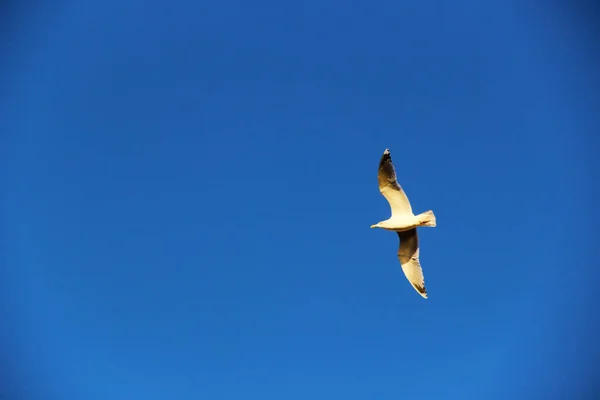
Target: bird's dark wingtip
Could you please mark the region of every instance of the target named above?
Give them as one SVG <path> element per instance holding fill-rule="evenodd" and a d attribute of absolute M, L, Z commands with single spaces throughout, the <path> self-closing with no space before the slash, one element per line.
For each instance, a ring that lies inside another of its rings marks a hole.
<path fill-rule="evenodd" d="M 424 285 L 420 285 L 414 284 L 413 286 L 422 297 L 426 299 L 428 298 L 428 294 L 426 288 L 425 289 Z"/>
<path fill-rule="evenodd" d="M 391 160 L 391 157 L 389 149 L 386 149 L 383 153 L 380 159 L 380 165 L 388 161 L 389 160 Z"/>

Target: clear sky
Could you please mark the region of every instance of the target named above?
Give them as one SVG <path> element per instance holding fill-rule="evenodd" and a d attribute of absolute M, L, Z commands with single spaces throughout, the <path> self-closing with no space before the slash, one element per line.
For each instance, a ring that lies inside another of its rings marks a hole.
<path fill-rule="evenodd" d="M 13 398 L 68 399 L 291 399 L 582 399 L 592 391 L 593 363 L 598 362 L 597 261 L 590 261 L 595 183 L 599 75 L 586 13 L 532 2 L 347 2 L 342 0 L 179 2 L 109 0 L 6 7 L 3 19 L 0 108 L 2 216 L 1 390 Z M 368 227 L 389 216 L 389 207 L 377 188 L 377 164 L 384 149 L 390 148 L 399 179 L 417 212 L 433 209 L 438 227 L 420 229 L 421 259 L 430 299 L 422 299 L 404 277 L 397 258 L 398 235 Z"/>

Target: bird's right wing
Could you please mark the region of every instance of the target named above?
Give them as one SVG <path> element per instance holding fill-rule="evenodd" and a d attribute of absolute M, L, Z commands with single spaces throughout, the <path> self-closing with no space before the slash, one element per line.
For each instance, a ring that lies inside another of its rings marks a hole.
<path fill-rule="evenodd" d="M 381 193 L 386 199 L 390 205 L 392 216 L 406 214 L 413 215 L 411 205 L 405 193 L 397 181 L 394 167 L 389 150 L 387 148 L 380 159 L 378 171 L 378 179 L 379 189 Z"/>
<path fill-rule="evenodd" d="M 398 252 L 398 257 L 403 271 L 408 280 L 416 291 L 427 300 L 428 296 L 425 286 L 424 277 L 419 260 L 419 247 L 417 229 L 415 228 L 410 230 L 401 232 L 397 232 L 399 237 L 400 242 Z"/>

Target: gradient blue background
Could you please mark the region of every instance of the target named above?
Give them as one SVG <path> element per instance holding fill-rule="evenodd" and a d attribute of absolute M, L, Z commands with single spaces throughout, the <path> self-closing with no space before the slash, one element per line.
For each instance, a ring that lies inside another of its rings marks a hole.
<path fill-rule="evenodd" d="M 3 17 L 0 113 L 2 184 L 2 309 L 0 388 L 6 396 L 51 399 L 475 399 L 590 398 L 598 355 L 597 262 L 590 259 L 596 188 L 599 74 L 593 32 L 583 11 L 531 2 L 365 2 L 361 5 L 340 1 L 275 2 L 152 2 L 100 1 L 6 6 Z M 377 189 L 376 172 L 380 154 L 390 147 L 399 178 L 417 212 L 434 209 L 439 226 L 420 230 L 422 263 L 430 299 L 423 300 L 408 284 L 396 259 L 397 235 L 368 227 L 389 216 L 389 207 Z"/>

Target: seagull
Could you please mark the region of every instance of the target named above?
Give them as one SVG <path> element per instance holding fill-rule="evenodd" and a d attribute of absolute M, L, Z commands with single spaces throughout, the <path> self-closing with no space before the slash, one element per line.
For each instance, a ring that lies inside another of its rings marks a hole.
<path fill-rule="evenodd" d="M 409 201 L 404 191 L 397 181 L 396 176 L 389 149 L 385 149 L 379 163 L 378 174 L 379 190 L 388 202 L 391 209 L 391 218 L 370 226 L 373 228 L 380 228 L 398 233 L 400 243 L 397 254 L 403 271 L 408 280 L 415 290 L 424 298 L 428 298 L 421 266 L 419 260 L 419 245 L 417 231 L 417 227 L 436 227 L 436 218 L 432 210 L 426 211 L 418 215 L 414 215 Z"/>

